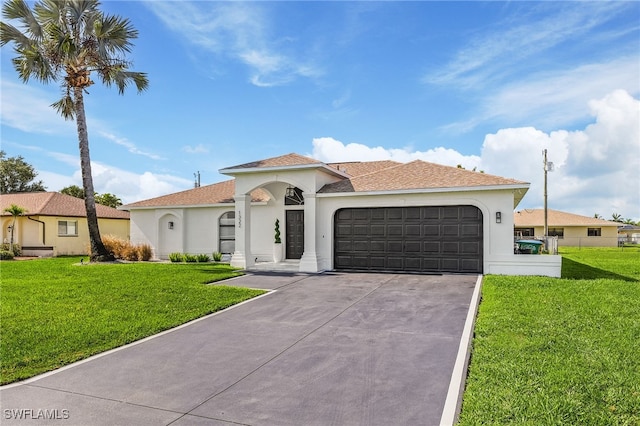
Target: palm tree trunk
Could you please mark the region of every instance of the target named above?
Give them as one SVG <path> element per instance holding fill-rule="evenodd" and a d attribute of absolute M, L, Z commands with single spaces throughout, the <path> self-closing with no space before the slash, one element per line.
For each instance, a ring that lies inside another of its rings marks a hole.
<path fill-rule="evenodd" d="M 16 217 L 14 214 L 13 219 L 13 221 L 11 226 L 10 241 L 10 249 L 9 249 L 12 254 L 14 253 L 13 249 L 14 237 L 15 227 L 16 221 Z"/>
<path fill-rule="evenodd" d="M 99 228 L 95 200 L 90 158 L 89 149 L 89 144 L 83 96 L 83 88 L 77 86 L 74 90 L 74 103 L 79 143 L 82 176 L 84 192 L 84 199 L 88 226 L 90 245 L 90 257 L 91 261 L 110 261 L 115 259 L 113 255 L 107 251 L 101 239 Z"/>

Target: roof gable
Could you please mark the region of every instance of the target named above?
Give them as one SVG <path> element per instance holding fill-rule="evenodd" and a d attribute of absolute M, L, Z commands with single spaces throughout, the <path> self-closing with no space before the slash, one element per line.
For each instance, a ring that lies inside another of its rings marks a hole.
<path fill-rule="evenodd" d="M 285 167 L 316 164 L 321 166 L 323 163 L 317 160 L 294 153 L 284 155 L 234 166 L 224 168 L 220 171 L 238 169 L 253 169 L 279 167 Z"/>
<path fill-rule="evenodd" d="M 0 195 L 0 206 L 2 210 L 14 204 L 27 209 L 26 216 L 55 216 L 78 217 L 86 217 L 86 208 L 82 199 L 57 192 L 35 192 L 31 193 L 13 193 Z M 96 204 L 96 211 L 98 218 L 129 219 L 129 212 L 98 204 Z M 3 211 L 2 215 L 9 215 Z"/>

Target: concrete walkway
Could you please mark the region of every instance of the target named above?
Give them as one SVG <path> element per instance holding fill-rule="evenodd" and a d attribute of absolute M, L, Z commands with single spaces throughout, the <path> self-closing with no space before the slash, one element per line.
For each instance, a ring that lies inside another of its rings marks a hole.
<path fill-rule="evenodd" d="M 232 308 L 142 341 L 0 390 L 1 424 L 120 425 L 435 425 L 452 421 L 463 375 L 467 336 L 462 337 L 470 307 L 475 288 L 480 282 L 477 276 L 328 273 L 316 275 L 255 273 L 225 282 L 230 285 L 272 289 L 276 291 Z M 455 368 L 461 376 L 451 381 Z"/>

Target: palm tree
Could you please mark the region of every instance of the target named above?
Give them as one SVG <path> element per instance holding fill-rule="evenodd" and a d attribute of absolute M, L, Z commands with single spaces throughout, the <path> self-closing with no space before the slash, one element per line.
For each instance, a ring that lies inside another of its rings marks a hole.
<path fill-rule="evenodd" d="M 3 210 L 5 212 L 10 213 L 13 217 L 12 225 L 10 227 L 11 232 L 10 237 L 10 246 L 9 251 L 13 254 L 14 233 L 16 221 L 17 217 L 23 214 L 28 210 L 15 204 L 11 204 L 11 205 Z"/>
<path fill-rule="evenodd" d="M 621 215 L 617 213 L 613 213 L 612 216 L 612 220 L 616 222 L 622 222 L 623 220 L 622 216 Z"/>
<path fill-rule="evenodd" d="M 84 102 L 83 96 L 87 88 L 93 84 L 91 73 L 96 72 L 106 86 L 116 85 L 121 95 L 130 83 L 134 83 L 139 93 L 148 87 L 147 73 L 133 72 L 129 70 L 130 63 L 124 59 L 124 54 L 129 53 L 132 46 L 131 39 L 137 38 L 138 34 L 128 19 L 103 14 L 99 9 L 100 2 L 96 0 L 43 0 L 36 2 L 32 11 L 24 0 L 8 0 L 2 7 L 3 18 L 19 22 L 23 31 L 6 22 L 0 23 L 0 47 L 13 41 L 16 57 L 11 60 L 22 81 L 27 83 L 31 77 L 44 83 L 58 82 L 61 86 L 63 97 L 52 105 L 64 119 L 76 121 L 91 252 L 91 261 L 113 260 L 113 256 L 107 251 L 100 237 L 95 203 Z"/>

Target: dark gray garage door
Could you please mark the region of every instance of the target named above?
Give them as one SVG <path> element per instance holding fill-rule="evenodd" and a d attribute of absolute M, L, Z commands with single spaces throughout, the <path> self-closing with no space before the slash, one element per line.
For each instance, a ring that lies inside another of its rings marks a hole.
<path fill-rule="evenodd" d="M 476 206 L 427 206 L 423 207 L 351 208 L 337 210 L 334 220 L 334 269 L 349 270 L 405 271 L 414 272 L 451 272 L 482 273 L 482 259 L 483 237 L 482 213 Z"/>

